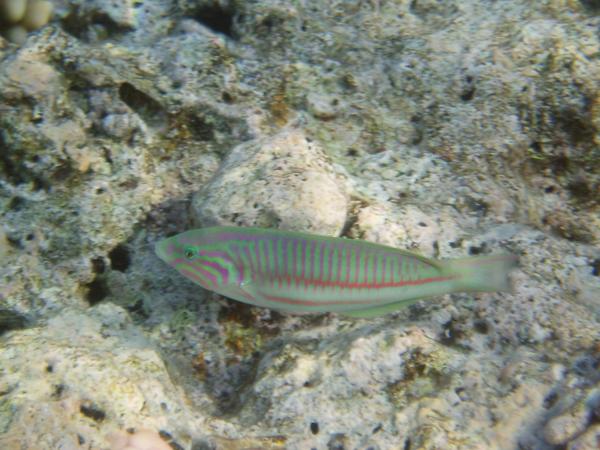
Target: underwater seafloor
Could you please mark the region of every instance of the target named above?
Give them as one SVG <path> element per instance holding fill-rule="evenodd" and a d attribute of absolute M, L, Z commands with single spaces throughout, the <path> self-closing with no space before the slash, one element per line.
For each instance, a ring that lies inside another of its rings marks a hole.
<path fill-rule="evenodd" d="M 168 450 L 315 449 L 320 450 L 453 449 L 588 450 L 600 448 L 600 2 L 593 0 L 341 0 L 323 1 L 263 0 L 52 0 L 54 14 L 47 25 L 14 36 L 3 17 L 0 41 L 0 449 Z M 161 262 L 152 251 L 154 241 L 194 227 L 220 224 L 271 227 L 370 240 L 443 258 L 508 251 L 520 256 L 512 293 L 455 294 L 429 300 L 381 318 L 351 319 L 331 314 L 292 316 L 241 304 L 204 291 Z"/>

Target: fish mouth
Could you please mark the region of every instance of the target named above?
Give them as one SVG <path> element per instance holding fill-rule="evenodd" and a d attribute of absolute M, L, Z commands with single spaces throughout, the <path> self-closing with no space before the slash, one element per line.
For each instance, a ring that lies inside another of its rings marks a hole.
<path fill-rule="evenodd" d="M 172 257 L 172 251 L 170 239 L 164 239 L 155 243 L 154 247 L 155 253 L 162 261 L 168 262 Z"/>

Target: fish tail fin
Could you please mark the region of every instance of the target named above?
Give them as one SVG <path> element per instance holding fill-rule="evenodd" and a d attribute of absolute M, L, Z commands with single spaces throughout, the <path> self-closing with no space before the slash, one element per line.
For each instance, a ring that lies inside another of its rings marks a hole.
<path fill-rule="evenodd" d="M 458 291 L 476 291 L 483 292 L 510 291 L 511 287 L 508 275 L 511 269 L 516 268 L 519 259 L 514 255 L 510 254 L 498 254 L 492 255 L 455 259 L 445 262 L 445 267 L 444 271 L 456 277 Z"/>

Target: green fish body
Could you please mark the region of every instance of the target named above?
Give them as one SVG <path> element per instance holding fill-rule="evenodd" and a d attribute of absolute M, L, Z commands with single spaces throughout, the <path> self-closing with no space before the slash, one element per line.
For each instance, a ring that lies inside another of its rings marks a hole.
<path fill-rule="evenodd" d="M 272 229 L 233 227 L 213 227 L 187 231 L 156 243 L 155 251 L 159 257 L 186 277 L 203 287 L 235 300 L 255 305 L 293 313 L 307 313 L 336 312 L 355 317 L 370 317 L 380 315 L 411 304 L 420 299 L 455 292 L 508 290 L 508 271 L 516 265 L 516 257 L 512 255 L 493 255 L 451 260 L 432 260 L 414 253 L 364 241 L 329 237 Z"/>

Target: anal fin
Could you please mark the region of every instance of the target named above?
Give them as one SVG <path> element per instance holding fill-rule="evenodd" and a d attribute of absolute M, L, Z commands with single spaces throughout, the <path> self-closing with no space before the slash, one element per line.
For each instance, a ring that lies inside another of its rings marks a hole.
<path fill-rule="evenodd" d="M 423 298 L 417 298 L 413 299 L 408 299 L 397 302 L 387 304 L 379 306 L 362 309 L 358 309 L 349 311 L 345 311 L 340 314 L 354 318 L 371 318 L 381 316 L 411 305 L 422 299 Z"/>

